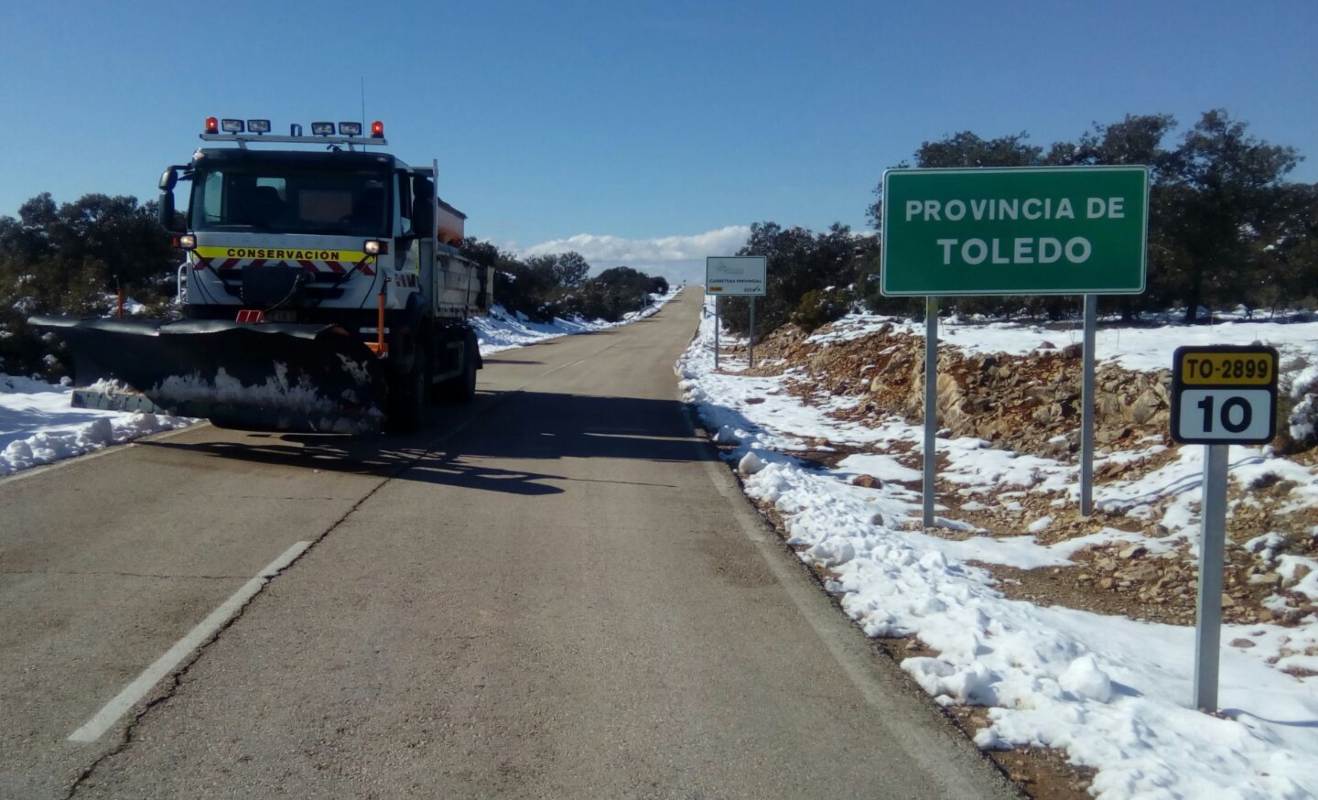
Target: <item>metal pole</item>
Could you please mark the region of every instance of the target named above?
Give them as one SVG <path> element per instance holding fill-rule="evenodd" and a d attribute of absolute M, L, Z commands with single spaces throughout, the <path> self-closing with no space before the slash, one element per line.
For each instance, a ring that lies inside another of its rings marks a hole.
<path fill-rule="evenodd" d="M 1222 614 L 1221 605 L 1224 565 L 1228 455 L 1229 445 L 1207 445 L 1201 507 L 1202 516 L 1197 603 L 1196 652 L 1193 687 L 1196 707 L 1207 712 L 1215 712 L 1217 708 L 1218 679 Z"/>
<path fill-rule="evenodd" d="M 753 369 L 754 365 L 755 322 L 755 295 L 750 296 L 749 315 L 749 367 Z"/>
<path fill-rule="evenodd" d="M 719 312 L 719 296 L 715 294 L 714 305 L 714 325 L 715 329 L 714 342 L 714 364 L 716 372 L 719 368 L 719 351 L 720 347 L 719 338 L 720 321 Z"/>
<path fill-rule="evenodd" d="M 1084 332 L 1082 379 L 1082 407 L 1080 453 L 1080 512 L 1083 517 L 1093 514 L 1093 471 L 1095 424 L 1095 348 L 1098 296 L 1086 293 L 1083 300 Z"/>
<path fill-rule="evenodd" d="M 437 252 L 434 244 L 438 242 L 440 236 L 438 227 L 439 219 L 438 170 L 438 163 L 437 158 L 432 160 L 432 225 L 431 229 L 432 251 Z"/>
<path fill-rule="evenodd" d="M 924 418 L 923 475 L 923 523 L 927 528 L 935 523 L 935 439 L 937 431 L 937 347 L 938 325 L 937 321 L 938 297 L 926 297 L 925 391 Z"/>

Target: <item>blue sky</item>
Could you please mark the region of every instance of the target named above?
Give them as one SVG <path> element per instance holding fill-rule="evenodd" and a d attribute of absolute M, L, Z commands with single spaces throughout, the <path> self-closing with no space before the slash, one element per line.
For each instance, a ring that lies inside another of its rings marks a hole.
<path fill-rule="evenodd" d="M 46 190 L 64 202 L 91 190 L 149 197 L 161 167 L 188 158 L 205 115 L 272 118 L 280 131 L 290 122 L 359 117 L 359 80 L 366 78 L 367 117 L 384 119 L 393 151 L 408 161 L 441 160 L 441 194 L 470 215 L 469 232 L 511 247 L 548 249 L 574 243 L 596 261 L 692 261 L 710 248 L 730 248 L 749 222 L 768 219 L 819 228 L 837 220 L 859 228 L 881 169 L 909 156 L 921 141 L 968 128 L 986 136 L 1026 130 L 1038 144 L 1076 136 L 1093 121 L 1115 121 L 1126 113 L 1170 112 L 1185 124 L 1210 107 L 1225 106 L 1267 140 L 1295 146 L 1309 158 L 1292 177 L 1318 181 L 1318 2 L 901 2 L 728 3 L 531 2 L 399 3 L 373 2 L 80 3 L 0 1 L 0 212 L 13 214 L 21 200 Z"/>

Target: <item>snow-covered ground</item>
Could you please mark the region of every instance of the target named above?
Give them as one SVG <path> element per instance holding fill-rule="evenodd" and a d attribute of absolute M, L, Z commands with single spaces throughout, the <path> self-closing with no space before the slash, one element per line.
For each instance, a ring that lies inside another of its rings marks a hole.
<path fill-rule="evenodd" d="M 119 412 L 71 407 L 72 387 L 0 373 L 0 476 L 88 453 L 110 445 L 124 443 L 145 435 L 193 424 L 195 420 L 165 415 Z M 653 304 L 617 323 L 557 319 L 547 324 L 532 323 L 496 305 L 489 315 L 475 320 L 481 352 L 486 355 L 550 338 L 616 327 L 654 314 L 680 291 L 680 287 L 663 296 L 655 296 Z"/>
<path fill-rule="evenodd" d="M 475 318 L 474 322 L 482 355 L 488 355 L 509 349 L 560 336 L 591 332 L 619 326 L 653 315 L 680 292 L 682 287 L 677 286 L 664 295 L 653 295 L 653 303 L 644 309 L 628 314 L 620 322 L 555 318 L 552 322 L 544 323 L 533 322 L 520 313 L 511 312 L 496 303 L 487 315 Z"/>
<path fill-rule="evenodd" d="M 1254 321 L 1230 317 L 1214 325 L 1168 325 L 1152 327 L 1101 326 L 1096 334 L 1096 354 L 1099 361 L 1111 361 L 1127 369 L 1141 371 L 1171 369 L 1173 350 L 1181 345 L 1248 345 L 1256 341 L 1277 346 L 1283 365 L 1301 358 L 1312 364 L 1318 356 L 1318 322 L 1280 322 Z M 1004 353 L 1020 355 L 1049 346 L 1061 348 L 1082 342 L 1082 330 L 1079 323 L 1068 328 L 1061 327 L 958 319 L 939 319 L 939 344 L 947 344 L 969 353 Z M 829 327 L 828 331 L 811 337 L 812 342 L 840 341 L 865 336 L 886 324 L 922 337 L 925 324 L 897 317 L 854 313 Z"/>
<path fill-rule="evenodd" d="M 1042 515 L 1019 536 L 1001 540 L 979 534 L 955 541 L 921 531 L 918 473 L 892 455 L 920 442 L 921 428 L 894 418 L 875 428 L 832 419 L 829 407 L 807 406 L 783 388 L 790 374 L 771 378 L 736 375 L 742 364 L 725 356 L 723 373 L 713 371 L 712 320 L 706 315 L 698 337 L 676 365 L 684 393 L 737 465 L 750 498 L 776 507 L 802 560 L 825 570 L 844 610 L 871 636 L 917 636 L 938 655 L 905 659 L 901 665 L 939 702 L 988 705 L 990 724 L 976 738 L 980 747 L 1043 746 L 1064 748 L 1073 762 L 1098 769 L 1091 791 L 1105 798 L 1298 798 L 1318 795 L 1318 677 L 1296 677 L 1282 670 L 1318 672 L 1318 621 L 1311 617 L 1297 628 L 1269 624 L 1224 627 L 1218 718 L 1192 709 L 1193 627 L 1151 623 L 1010 599 L 997 589 L 989 572 L 967 561 L 1031 568 L 1066 565 L 1079 548 L 1104 541 L 1137 540 L 1155 554 L 1196 536 L 1202 447 L 1185 447 L 1165 466 L 1137 480 L 1100 484 L 1096 501 L 1132 515 L 1151 514 L 1157 498 L 1174 497 L 1161 520 L 1169 532 L 1158 540 L 1115 528 L 1047 547 L 1028 535 L 1046 530 L 1052 518 Z M 983 440 L 965 438 L 937 442 L 951 463 L 939 476 L 962 494 L 1010 505 L 1029 492 L 1070 492 L 1076 480 L 1073 465 L 992 449 Z M 1231 448 L 1232 479 L 1246 484 L 1268 471 L 1298 482 L 1292 502 L 1318 505 L 1318 473 L 1258 448 Z M 1135 367 L 1167 368 L 1183 331 L 1106 330 L 1099 349 Z M 1213 327 L 1211 342 L 1266 340 L 1293 356 L 1315 361 L 1318 324 L 1273 325 L 1249 323 Z M 951 345 L 982 351 L 1029 352 L 1058 333 L 1019 326 L 943 326 Z M 863 450 L 826 469 L 793 455 L 822 440 Z M 1312 568 L 1295 590 L 1318 597 L 1318 562 L 1281 555 L 1280 569 Z M 850 318 L 815 340 L 858 334 L 893 319 Z M 1150 451 L 1109 454 L 1104 459 L 1138 459 L 1154 454 Z M 941 517 L 942 526 L 973 532 L 974 525 Z M 851 483 L 859 474 L 878 478 L 864 486 Z M 834 397 L 833 409 L 855 400 Z"/>
<path fill-rule="evenodd" d="M 0 374 L 0 476 L 21 470 L 84 454 L 112 444 L 123 443 L 142 436 L 191 424 L 194 420 L 163 415 L 105 411 L 77 408 L 70 406 L 71 388 L 28 378 Z"/>

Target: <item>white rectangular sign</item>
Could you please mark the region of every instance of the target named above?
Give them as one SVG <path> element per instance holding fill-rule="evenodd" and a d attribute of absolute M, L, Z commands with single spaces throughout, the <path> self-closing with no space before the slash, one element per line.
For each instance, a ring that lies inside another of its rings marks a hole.
<path fill-rule="evenodd" d="M 733 256 L 731 257 L 707 257 L 706 269 L 705 294 L 712 295 L 764 296 L 766 292 L 767 258 L 763 256 Z"/>
<path fill-rule="evenodd" d="M 1272 391 L 1260 388 L 1215 387 L 1211 388 L 1185 388 L 1180 391 L 1176 439 L 1187 444 L 1206 440 L 1217 444 L 1234 439 L 1248 443 L 1271 439 L 1274 433 L 1275 417 Z"/>

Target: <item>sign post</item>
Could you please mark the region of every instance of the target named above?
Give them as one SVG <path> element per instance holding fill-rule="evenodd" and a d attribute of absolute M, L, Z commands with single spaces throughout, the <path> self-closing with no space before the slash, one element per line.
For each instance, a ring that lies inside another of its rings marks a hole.
<path fill-rule="evenodd" d="M 1200 551 L 1198 561 L 1198 584 L 1196 596 L 1195 665 L 1193 679 L 1194 706 L 1209 713 L 1216 711 L 1219 680 L 1219 662 L 1222 616 L 1221 597 L 1223 585 L 1226 516 L 1227 474 L 1229 445 L 1215 444 L 1207 446 L 1202 482 Z"/>
<path fill-rule="evenodd" d="M 935 447 L 937 428 L 937 352 L 938 330 L 938 297 L 926 297 L 925 305 L 926 327 L 925 360 L 924 433 L 923 452 L 923 477 L 922 481 L 923 497 L 923 526 L 928 527 L 935 525 L 935 502 L 936 454 Z"/>
<path fill-rule="evenodd" d="M 720 346 L 720 334 L 721 322 L 719 314 L 719 298 L 715 295 L 714 300 L 714 364 L 716 372 L 719 368 Z"/>
<path fill-rule="evenodd" d="M 1278 353 L 1274 348 L 1258 346 L 1179 347 L 1174 353 L 1171 401 L 1172 438 L 1181 443 L 1206 445 L 1201 508 L 1202 515 L 1196 614 L 1195 661 L 1193 688 L 1195 707 L 1211 713 L 1217 710 L 1227 496 L 1228 447 L 1232 444 L 1265 444 L 1273 438 L 1276 428 Z"/>
<path fill-rule="evenodd" d="M 754 350 L 756 329 L 755 326 L 755 296 L 752 295 L 749 299 L 749 334 L 748 353 L 749 367 L 754 368 Z"/>
<path fill-rule="evenodd" d="M 1097 319 L 1097 295 L 1085 294 L 1083 302 L 1083 350 L 1081 403 L 1082 407 L 1081 437 L 1080 490 L 1080 512 L 1083 517 L 1093 514 L 1093 466 L 1095 438 L 1095 346 Z"/>
<path fill-rule="evenodd" d="M 881 294 L 892 297 L 912 296 L 1049 295 L 1085 295 L 1085 337 L 1082 412 L 1082 514 L 1092 510 L 1094 336 L 1098 294 L 1141 294 L 1145 289 L 1148 203 L 1148 168 L 1142 166 L 946 169 L 894 169 L 884 172 L 882 201 Z M 926 462 L 933 462 L 932 436 L 936 433 L 936 405 L 926 396 Z M 936 391 L 936 352 L 926 352 L 926 391 Z M 927 321 L 928 351 L 936 351 L 936 328 Z M 932 522 L 932 498 L 925 497 L 925 525 Z M 932 494 L 931 463 L 926 464 L 925 492 Z"/>
<path fill-rule="evenodd" d="M 754 317 L 755 297 L 766 295 L 767 269 L 767 256 L 733 256 L 719 257 L 709 256 L 706 260 L 705 294 L 715 296 L 716 319 L 715 342 L 715 368 L 718 369 L 718 320 L 717 316 L 718 298 L 725 295 L 748 297 L 750 305 L 749 334 L 749 366 L 754 367 L 755 321 Z"/>

